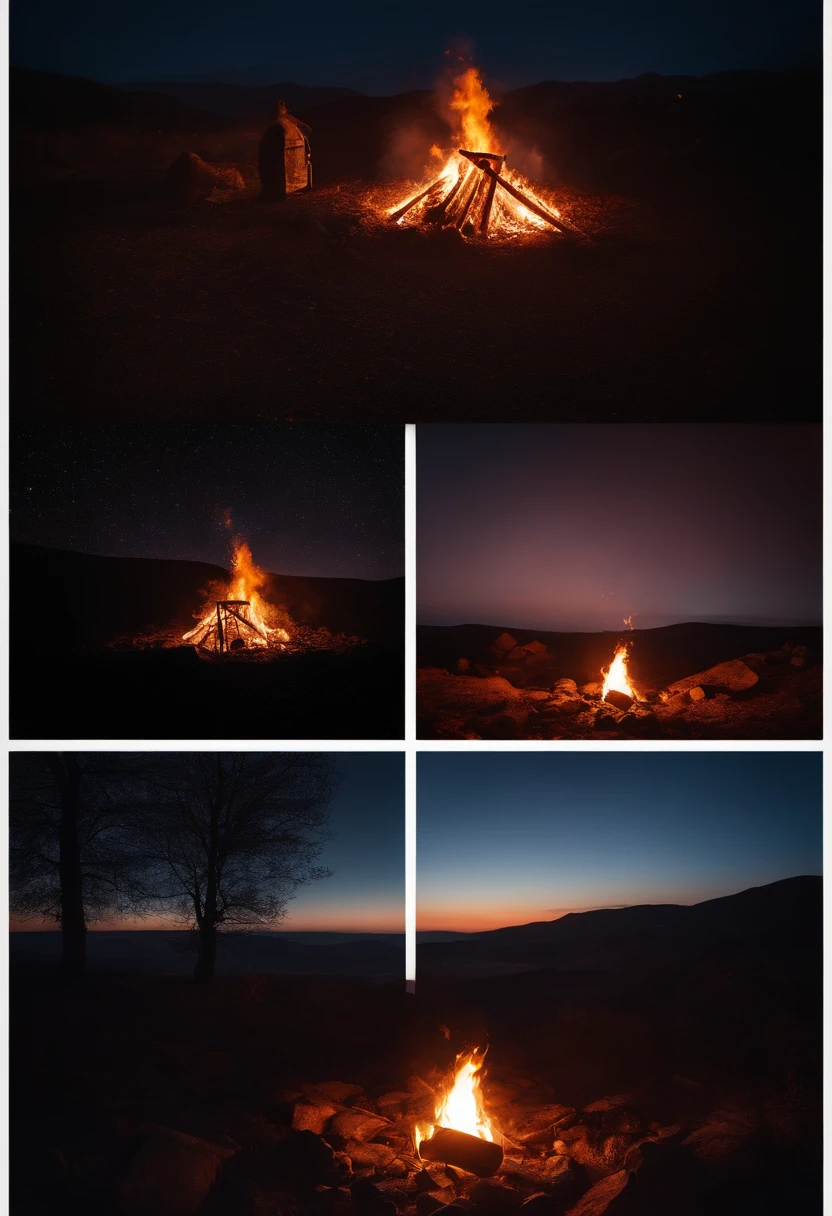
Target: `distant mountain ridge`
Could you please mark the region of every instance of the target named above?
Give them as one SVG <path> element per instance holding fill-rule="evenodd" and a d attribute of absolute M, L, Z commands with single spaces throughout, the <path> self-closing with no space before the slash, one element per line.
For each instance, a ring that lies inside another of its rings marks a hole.
<path fill-rule="evenodd" d="M 206 111 L 230 121 L 245 121 L 270 115 L 278 98 L 284 100 L 290 110 L 301 110 L 328 104 L 349 97 L 364 96 L 360 92 L 346 87 L 308 86 L 282 81 L 267 85 L 253 86 L 217 81 L 161 80 L 125 83 L 120 87 L 129 92 L 164 94 L 197 110 Z"/>
<path fill-rule="evenodd" d="M 456 940 L 435 941 L 419 946 L 419 970 L 469 976 L 480 967 L 488 969 L 500 964 L 561 971 L 639 971 L 679 963 L 684 957 L 744 950 L 751 956 L 758 949 L 787 949 L 789 941 L 807 944 L 821 929 L 822 877 L 804 874 L 692 905 L 641 905 L 568 914 L 556 920 L 536 922 L 469 934 Z"/>

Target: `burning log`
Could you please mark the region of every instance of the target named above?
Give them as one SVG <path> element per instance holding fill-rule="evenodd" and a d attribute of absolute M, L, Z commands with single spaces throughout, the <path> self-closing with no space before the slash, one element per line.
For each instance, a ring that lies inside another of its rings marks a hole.
<path fill-rule="evenodd" d="M 434 1134 L 430 1139 L 422 1142 L 419 1147 L 419 1154 L 422 1160 L 454 1166 L 482 1178 L 492 1176 L 499 1168 L 503 1160 L 503 1150 L 501 1145 L 458 1130 L 440 1127 L 435 1129 Z"/>
<path fill-rule="evenodd" d="M 495 186 L 498 184 L 533 214 L 552 226 L 565 235 L 577 235 L 576 231 L 551 215 L 489 165 L 485 154 L 477 154 L 466 151 L 460 149 L 460 155 L 471 161 L 480 172 L 491 178 Z"/>
<path fill-rule="evenodd" d="M 634 698 L 626 693 L 611 688 L 604 697 L 604 701 L 623 711 L 629 710 L 634 702 Z"/>
<path fill-rule="evenodd" d="M 441 178 L 436 180 L 432 183 L 424 190 L 393 213 L 390 218 L 393 222 L 397 222 L 412 208 L 426 198 L 429 194 L 443 185 L 445 179 Z"/>

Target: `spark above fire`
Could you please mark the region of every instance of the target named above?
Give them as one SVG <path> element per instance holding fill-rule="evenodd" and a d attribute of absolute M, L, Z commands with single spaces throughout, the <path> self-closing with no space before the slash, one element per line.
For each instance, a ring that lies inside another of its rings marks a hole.
<path fill-rule="evenodd" d="M 254 563 L 250 548 L 246 542 L 238 539 L 233 548 L 231 576 L 227 585 L 214 587 L 208 601 L 200 611 L 198 624 L 182 636 L 182 640 L 203 649 L 223 653 L 240 651 L 252 647 L 263 648 L 283 645 L 291 640 L 288 630 L 277 623 L 277 611 L 260 594 L 268 577 Z"/>
<path fill-rule="evenodd" d="M 446 152 L 434 145 L 430 153 L 437 163 L 438 174 L 412 197 L 390 209 L 390 219 L 402 226 L 432 224 L 456 228 L 466 236 L 481 235 L 523 236 L 552 228 L 564 235 L 576 235 L 576 230 L 562 218 L 559 211 L 537 196 L 522 176 L 506 166 L 506 153 L 495 151 L 501 142 L 488 121 L 494 105 L 475 67 L 468 67 L 454 77 L 449 105 L 454 121 L 452 137 L 455 148 Z"/>

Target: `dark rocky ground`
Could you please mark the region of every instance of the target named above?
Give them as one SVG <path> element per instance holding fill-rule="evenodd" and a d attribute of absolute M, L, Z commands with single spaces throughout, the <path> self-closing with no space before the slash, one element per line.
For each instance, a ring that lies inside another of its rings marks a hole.
<path fill-rule="evenodd" d="M 419 737 L 484 739 L 701 738 L 822 738 L 822 679 L 821 632 L 820 627 L 779 628 L 688 623 L 622 635 L 611 633 L 579 634 L 533 633 L 478 625 L 418 628 L 417 716 Z M 602 675 L 622 641 L 630 645 L 628 668 L 636 698 L 602 699 Z"/>
<path fill-rule="evenodd" d="M 406 996 L 402 983 L 367 985 L 353 979 L 250 977 L 200 987 L 182 978 L 93 974 L 83 987 L 66 991 L 50 968 L 15 965 L 11 985 L 12 1212 L 34 1216 L 59 1211 L 138 1216 L 428 1216 L 435 1212 L 495 1216 L 527 1207 L 523 1216 L 677 1216 L 820 1212 L 820 879 L 803 877 L 689 909 L 634 909 L 568 917 L 559 923 L 602 919 L 579 933 L 549 932 L 547 946 L 534 925 L 422 948 L 416 996 Z M 496 1177 L 482 1182 L 458 1169 L 421 1165 L 414 1151 L 414 1124 L 430 1123 L 436 1097 L 458 1048 L 489 1043 L 482 1093 L 505 1157 Z M 490 953 L 535 964 L 512 979 L 462 978 L 461 968 L 437 969 L 436 950 L 470 955 L 490 937 Z"/>
<path fill-rule="evenodd" d="M 591 238 L 573 245 L 556 236 L 484 246 L 447 233 L 392 230 L 383 215 L 419 179 L 427 148 L 449 137 L 429 94 L 341 99 L 303 113 L 315 132 L 316 191 L 268 206 L 256 200 L 256 143 L 267 118 L 237 127 L 176 102 L 67 96 L 67 86 L 17 80 L 13 156 L 12 417 L 56 421 L 227 420 L 229 407 L 237 420 L 422 421 L 715 421 L 818 420 L 820 410 L 819 75 L 810 73 L 728 74 L 703 80 L 650 77 L 609 86 L 546 84 L 505 96 L 496 114 L 515 165 L 527 170 L 546 197 Z M 238 169 L 244 187 L 223 189 L 188 206 L 173 203 L 162 188 L 167 167 L 184 150 Z M 65 98 L 45 115 L 37 89 Z"/>
<path fill-rule="evenodd" d="M 106 558 L 27 546 L 11 547 L 11 640 L 10 677 L 11 733 L 15 738 L 397 738 L 403 733 L 403 580 L 371 581 L 270 576 L 266 593 L 275 606 L 285 605 L 296 624 L 289 647 L 265 660 L 261 653 L 212 657 L 171 643 L 193 625 L 193 614 L 204 602 L 203 588 L 228 572 L 202 563 Z"/>

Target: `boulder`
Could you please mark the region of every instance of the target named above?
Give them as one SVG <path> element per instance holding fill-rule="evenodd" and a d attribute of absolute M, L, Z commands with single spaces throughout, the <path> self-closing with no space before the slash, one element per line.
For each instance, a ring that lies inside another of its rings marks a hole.
<path fill-rule="evenodd" d="M 404 1113 L 410 1104 L 412 1096 L 408 1091 L 392 1091 L 377 1098 L 375 1104 L 381 1115 L 394 1118 L 399 1114 Z"/>
<path fill-rule="evenodd" d="M 330 1123 L 329 1131 L 343 1138 L 344 1141 L 353 1140 L 367 1141 L 372 1139 L 382 1131 L 390 1126 L 390 1120 L 367 1111 L 352 1109 L 337 1114 Z"/>
<path fill-rule="evenodd" d="M 603 685 L 600 681 L 593 681 L 583 684 L 580 688 L 580 693 L 585 696 L 589 696 L 593 697 L 598 696 L 602 693 Z"/>
<path fill-rule="evenodd" d="M 342 1109 L 322 1097 L 316 1101 L 311 1098 L 296 1101 L 293 1109 L 291 1126 L 296 1131 L 307 1130 L 319 1134 L 324 1132 L 330 1119 Z"/>
<path fill-rule="evenodd" d="M 518 645 L 517 645 L 505 655 L 505 659 L 510 662 L 523 661 L 529 657 L 528 651 L 524 648 Z"/>
<path fill-rule="evenodd" d="M 568 1212 L 567 1216 L 602 1216 L 610 1210 L 610 1206 L 627 1185 L 630 1177 L 629 1172 L 624 1169 L 597 1182 Z"/>
<path fill-rule="evenodd" d="M 195 202 L 208 197 L 214 189 L 244 189 L 245 183 L 238 169 L 232 165 L 214 164 L 205 161 L 193 152 L 184 152 L 170 165 L 165 180 L 165 189 L 171 200 L 182 204 Z"/>
<path fill-rule="evenodd" d="M 578 688 L 576 682 L 570 678 L 560 678 L 554 682 L 552 690 L 553 694 L 570 697 L 576 697 L 578 694 Z M 597 686 L 599 691 L 601 686 Z"/>
<path fill-rule="evenodd" d="M 531 655 L 540 656 L 547 652 L 547 646 L 538 640 L 533 640 L 533 641 L 523 645 L 522 649 Z"/>
<path fill-rule="evenodd" d="M 595 717 L 593 727 L 596 730 L 610 731 L 618 729 L 618 718 L 610 712 L 598 712 Z"/>
<path fill-rule="evenodd" d="M 504 655 L 518 646 L 516 639 L 510 634 L 506 632 L 498 636 L 492 645 L 491 649 L 501 655 Z"/>
<path fill-rule="evenodd" d="M 375 1143 L 367 1143 L 357 1140 L 349 1140 L 344 1145 L 344 1153 L 348 1155 L 352 1163 L 352 1166 L 360 1169 L 369 1167 L 380 1168 L 388 1166 L 396 1156 L 394 1150 L 387 1145 Z"/>
<path fill-rule="evenodd" d="M 699 701 L 707 699 L 708 695 L 708 691 L 700 685 L 697 685 L 688 690 L 688 695 L 691 701 Z"/>
<path fill-rule="evenodd" d="M 208 1142 L 164 1127 L 145 1125 L 139 1130 L 147 1136 L 143 1145 L 121 1170 L 116 1180 L 114 1189 L 115 1207 L 124 1216 L 190 1216 L 198 1211 L 219 1176 L 223 1161 L 233 1156 L 236 1149 Z"/>
<path fill-rule="evenodd" d="M 569 1157 L 564 1155 L 555 1154 L 544 1158 L 528 1157 L 518 1162 L 508 1160 L 503 1170 L 507 1175 L 516 1177 L 537 1186 L 544 1186 L 551 1189 L 555 1185 L 559 1190 L 578 1183 L 578 1172 Z"/>
<path fill-rule="evenodd" d="M 736 659 L 727 661 L 669 685 L 669 692 L 673 693 L 686 692 L 696 686 L 710 686 L 717 691 L 726 692 L 735 696 L 748 694 L 758 683 L 759 677 L 742 659 Z"/>
<path fill-rule="evenodd" d="M 467 674 L 471 667 L 470 660 L 461 656 L 456 662 L 454 666 L 454 671 L 458 674 Z"/>
<path fill-rule="evenodd" d="M 797 668 L 801 668 L 806 666 L 810 663 L 811 657 L 811 653 L 809 647 L 802 645 L 795 645 L 791 651 L 789 661 L 791 665 Z"/>

